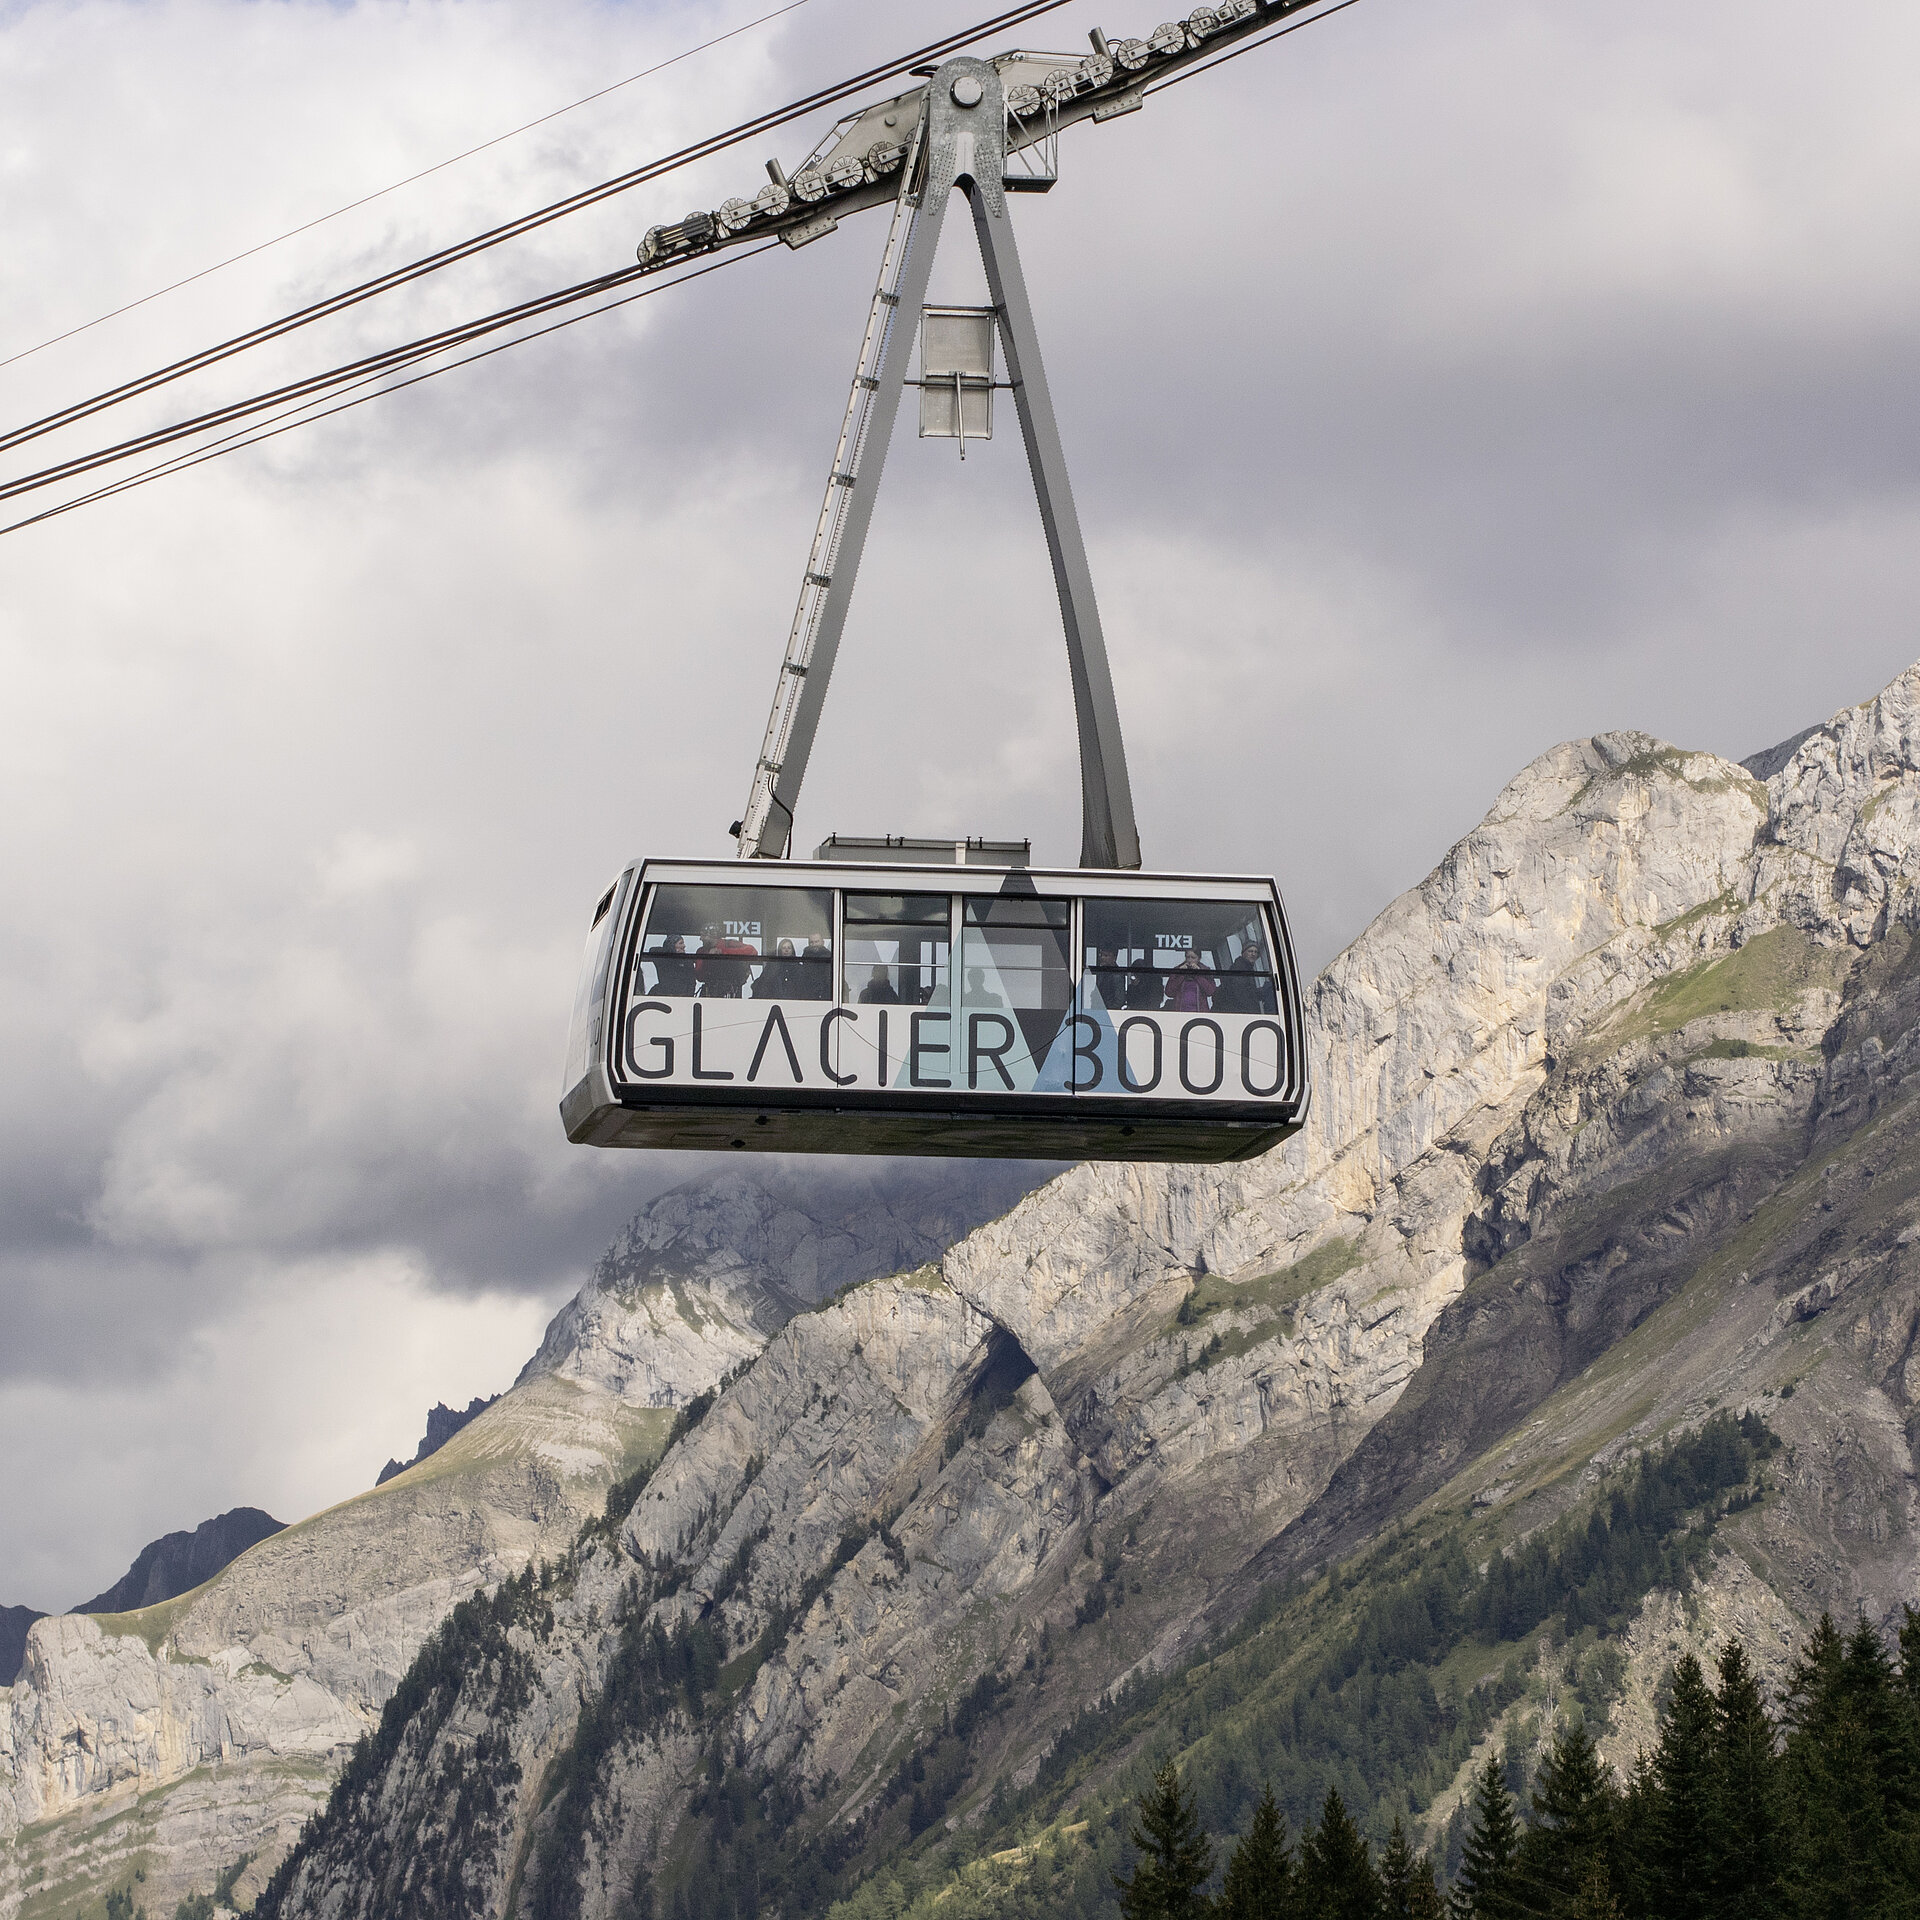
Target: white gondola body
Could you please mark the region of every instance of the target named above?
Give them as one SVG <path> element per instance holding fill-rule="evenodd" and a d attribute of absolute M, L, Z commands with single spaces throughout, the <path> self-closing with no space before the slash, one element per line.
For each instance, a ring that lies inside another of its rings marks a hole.
<path fill-rule="evenodd" d="M 911 1153 L 1210 1162 L 1260 1154 L 1299 1128 L 1308 1096 L 1298 984 L 1283 907 L 1272 880 L 1130 873 L 828 863 L 713 864 L 652 860 L 628 868 L 604 897 L 587 948 L 571 1038 L 562 1114 L 571 1140 L 595 1145 L 733 1150 Z"/>

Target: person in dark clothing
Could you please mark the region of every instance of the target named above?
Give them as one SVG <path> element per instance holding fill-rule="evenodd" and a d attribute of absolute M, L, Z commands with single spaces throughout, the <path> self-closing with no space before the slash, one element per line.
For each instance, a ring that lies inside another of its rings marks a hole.
<path fill-rule="evenodd" d="M 869 982 L 859 991 L 858 1000 L 860 1004 L 899 1004 L 899 997 L 890 983 L 888 969 L 883 963 L 872 966 Z"/>
<path fill-rule="evenodd" d="M 729 935 L 718 940 L 707 938 L 696 963 L 704 999 L 741 998 L 756 956 L 754 948 L 736 937 Z"/>
<path fill-rule="evenodd" d="M 1263 951 L 1257 943 L 1247 943 L 1220 981 L 1213 1003 L 1214 1011 L 1248 1014 L 1271 1011 L 1271 993 Z"/>
<path fill-rule="evenodd" d="M 1097 949 L 1096 962 L 1093 972 L 1093 984 L 1104 1007 L 1110 1010 L 1126 1004 L 1128 977 L 1125 969 L 1118 964 L 1116 950 L 1112 948 Z"/>
<path fill-rule="evenodd" d="M 796 998 L 796 978 L 800 965 L 791 940 L 782 939 L 777 942 L 773 955 L 766 960 L 754 978 L 751 989 L 752 997 L 758 1000 Z"/>
<path fill-rule="evenodd" d="M 793 969 L 790 998 L 821 1001 L 830 999 L 832 991 L 831 968 L 832 950 L 825 941 L 815 938 L 808 943 Z"/>
<path fill-rule="evenodd" d="M 662 997 L 693 997 L 696 983 L 695 960 L 686 954 L 684 936 L 674 935 L 668 938 L 663 948 L 643 957 L 655 967 L 656 984 L 653 992 Z"/>
<path fill-rule="evenodd" d="M 1150 959 L 1143 955 L 1140 967 L 1131 974 L 1127 984 L 1125 1004 L 1129 1010 L 1159 1010 L 1163 1003 L 1162 974 L 1152 966 Z"/>

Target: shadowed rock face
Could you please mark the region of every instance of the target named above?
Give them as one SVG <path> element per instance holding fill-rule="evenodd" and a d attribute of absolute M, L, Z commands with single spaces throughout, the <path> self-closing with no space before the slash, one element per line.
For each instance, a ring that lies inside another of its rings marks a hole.
<path fill-rule="evenodd" d="M 87 1614 L 124 1613 L 158 1604 L 190 1591 L 213 1577 L 250 1548 L 283 1529 L 284 1524 L 261 1510 L 242 1506 L 202 1523 L 195 1530 L 170 1533 L 150 1543 L 137 1555 L 127 1574 L 112 1586 L 72 1611 Z"/>
<path fill-rule="evenodd" d="M 1763 784 L 1749 770 L 1629 733 L 1566 744 L 1527 767 L 1423 885 L 1392 905 L 1315 983 L 1310 1012 L 1316 1102 L 1302 1135 L 1256 1164 L 1221 1168 L 1075 1167 L 940 1253 L 900 1236 L 894 1275 L 840 1290 L 819 1202 L 719 1185 L 642 1216 L 553 1329 L 519 1388 L 446 1450 L 472 1446 L 515 1403 L 681 1407 L 733 1371 L 709 1414 L 662 1459 L 618 1533 L 596 1532 L 508 1637 L 526 1664 L 526 1696 L 502 1704 L 499 1660 L 459 1681 L 293 1859 L 267 1911 L 332 1916 L 393 1912 L 411 1863 L 452 1829 L 445 1781 L 472 1779 L 485 1732 L 498 1813 L 446 1863 L 454 1912 L 498 1915 L 519 1871 L 521 1909 L 618 1916 L 640 1873 L 706 1841 L 712 1756 L 792 1792 L 794 1830 L 840 1849 L 905 1845 L 919 1817 L 964 1823 L 1135 1664 L 1166 1662 L 1241 1613 L 1265 1580 L 1345 1552 L 1409 1510 L 1491 1513 L 1520 1532 L 1563 1510 L 1597 1470 L 1718 1408 L 1761 1408 L 1788 1446 L 1775 1494 L 1728 1525 L 1696 1615 L 1651 1604 L 1634 1644 L 1620 1725 L 1636 1727 L 1674 1646 L 1723 1622 L 1761 1622 L 1775 1645 L 1824 1605 L 1883 1616 L 1920 1574 L 1920 943 L 1920 669 L 1792 745 Z M 55 1697 L 106 1650 L 55 1651 L 47 1622 L 28 1649 L 50 1663 L 13 1714 L 17 1755 L 56 1752 Z M 727 1682 L 669 1710 L 632 1682 L 639 1648 L 700 1645 Z M 596 1718 L 591 1760 L 556 1773 L 586 1702 Z M 182 1654 L 239 1637 L 204 1612 Z M 983 1681 L 1002 1705 L 953 1733 Z M 316 1543 L 314 1583 L 341 1548 Z"/>
<path fill-rule="evenodd" d="M 444 1403 L 438 1403 L 428 1411 L 425 1432 L 412 1459 L 404 1463 L 390 1458 L 377 1476 L 375 1485 L 379 1486 L 431 1456 L 496 1401 L 500 1395 L 475 1396 L 464 1410 L 449 1407 Z"/>
<path fill-rule="evenodd" d="M 23 1656 L 27 1632 L 33 1622 L 46 1616 L 31 1608 L 23 1606 L 0 1607 L 0 1686 L 9 1686 L 17 1676 Z"/>

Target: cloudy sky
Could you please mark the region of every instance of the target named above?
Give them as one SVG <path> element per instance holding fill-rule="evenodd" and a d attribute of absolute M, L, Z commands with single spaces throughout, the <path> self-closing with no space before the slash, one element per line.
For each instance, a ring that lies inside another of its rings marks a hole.
<path fill-rule="evenodd" d="M 241 1502 L 294 1518 L 357 1489 L 418 1438 L 425 1404 L 504 1387 L 621 1215 L 688 1167 L 567 1148 L 554 1113 L 571 982 L 590 903 L 624 856 L 730 850 L 884 233 L 878 213 L 795 255 L 783 251 L 203 469 L 0 540 L 0 1601 L 63 1608 L 115 1577 L 146 1538 Z M 1277 872 L 1314 968 L 1430 867 L 1526 760 L 1563 737 L 1628 726 L 1739 757 L 1867 695 L 1920 654 L 1920 245 L 1920 16 L 1909 3 L 1369 1 L 1063 144 L 1061 186 L 1016 215 L 1106 619 L 1148 864 Z M 1 359 L 751 20 L 772 4 L 18 2 L 0 6 Z M 1029 835 L 1056 861 L 1078 844 L 1072 714 L 1050 582 L 1016 433 L 972 454 L 898 437 L 799 825 L 806 846 L 829 830 Z M 0 370 L 0 423 L 12 425 L 838 78 L 984 13 L 950 0 L 808 0 L 776 21 Z M 767 155 L 798 161 L 815 127 L 745 147 L 127 410 L 130 430 L 625 262 L 645 226 L 756 187 Z M 1075 0 L 1024 41 L 1064 49 L 1159 17 Z M 964 223 L 951 223 L 936 294 L 976 294 Z M 9 455 L 8 473 L 105 439 L 98 426 Z"/>

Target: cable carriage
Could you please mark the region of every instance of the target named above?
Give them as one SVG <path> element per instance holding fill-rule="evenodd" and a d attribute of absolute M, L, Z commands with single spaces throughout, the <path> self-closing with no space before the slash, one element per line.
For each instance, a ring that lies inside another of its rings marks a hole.
<path fill-rule="evenodd" d="M 1297 992 L 1279 896 L 1270 881 L 1006 867 L 787 862 L 742 873 L 738 865 L 648 859 L 621 874 L 594 929 L 576 1017 L 563 1116 L 574 1141 L 614 1146 L 1192 1161 L 1250 1157 L 1291 1133 L 1306 1097 Z"/>
<path fill-rule="evenodd" d="M 1093 60 L 1031 54 L 949 60 L 914 91 L 842 121 L 792 179 L 770 164 L 772 191 L 647 235 L 642 264 L 726 244 L 764 215 L 795 246 L 834 228 L 835 214 L 811 209 L 837 181 L 852 204 L 877 204 L 876 180 L 898 173 L 892 226 L 768 726 L 732 863 L 646 858 L 627 867 L 597 904 L 575 1005 L 561 1113 L 570 1140 L 597 1146 L 1216 1162 L 1261 1154 L 1300 1127 L 1309 1093 L 1298 981 L 1282 902 L 1272 879 L 1143 873 L 1121 734 L 1096 603 L 1007 209 L 1007 192 L 1052 186 L 1052 141 L 1062 123 L 1137 107 L 1140 66 L 1188 57 L 1206 37 L 1286 9 L 1232 0 L 1146 42 L 1096 43 Z M 1083 817 L 1079 868 L 1033 869 L 1023 843 L 829 839 L 809 862 L 790 858 L 793 816 L 905 385 L 919 387 L 921 437 L 987 438 L 994 391 L 1011 392 L 1028 455 L 1063 617 L 1080 746 Z M 984 310 L 923 306 L 933 256 L 953 189 L 967 197 L 993 304 Z M 906 371 L 917 336 L 919 378 Z"/>

